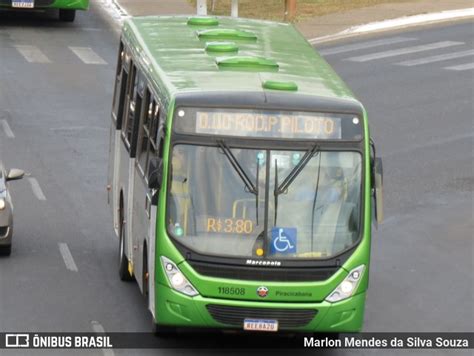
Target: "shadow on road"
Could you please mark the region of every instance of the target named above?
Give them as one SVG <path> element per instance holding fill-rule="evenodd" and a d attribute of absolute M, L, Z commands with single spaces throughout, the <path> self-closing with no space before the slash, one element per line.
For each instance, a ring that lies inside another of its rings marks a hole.
<path fill-rule="evenodd" d="M 37 28 L 39 27 L 65 29 L 74 27 L 74 23 L 66 23 L 59 20 L 58 11 L 53 9 L 28 11 L 29 10 L 20 10 L 0 9 L 0 27 L 6 26 L 7 27 L 18 27 Z"/>

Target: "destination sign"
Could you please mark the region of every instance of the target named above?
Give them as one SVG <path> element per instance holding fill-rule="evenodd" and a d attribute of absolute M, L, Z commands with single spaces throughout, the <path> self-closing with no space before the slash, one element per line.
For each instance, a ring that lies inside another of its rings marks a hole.
<path fill-rule="evenodd" d="M 349 115 L 324 114 L 320 113 L 294 112 L 237 110 L 199 109 L 178 110 L 178 116 L 175 120 L 175 129 L 179 132 L 192 134 L 264 138 L 287 139 L 334 140 L 344 139 L 343 127 L 349 125 L 349 139 L 361 139 L 361 130 L 358 118 L 356 124 L 352 123 L 352 118 L 345 118 Z M 343 126 L 343 118 L 348 122 Z"/>

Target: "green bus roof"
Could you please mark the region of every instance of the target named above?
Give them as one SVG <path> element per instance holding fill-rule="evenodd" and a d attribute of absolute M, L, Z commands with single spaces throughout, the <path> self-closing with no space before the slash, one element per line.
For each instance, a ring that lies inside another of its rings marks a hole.
<path fill-rule="evenodd" d="M 167 103 L 180 93 L 201 92 L 252 92 L 275 91 L 284 92 L 290 95 L 308 95 L 317 97 L 345 99 L 355 101 L 354 96 L 342 80 L 327 63 L 292 25 L 274 22 L 228 17 L 206 18 L 183 16 L 170 16 L 164 17 L 149 16 L 127 19 L 124 25 L 123 37 L 140 61 L 142 69 L 150 80 L 155 84 Z"/>

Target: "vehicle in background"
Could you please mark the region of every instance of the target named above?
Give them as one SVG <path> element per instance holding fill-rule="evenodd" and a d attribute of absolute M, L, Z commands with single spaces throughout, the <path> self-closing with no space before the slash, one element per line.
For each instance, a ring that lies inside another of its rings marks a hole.
<path fill-rule="evenodd" d="M 155 332 L 164 334 L 178 327 L 201 327 L 239 329 L 254 331 L 355 332 L 362 329 L 369 274 L 372 215 L 373 208 L 376 222 L 382 220 L 382 165 L 370 136 L 366 111 L 343 81 L 292 25 L 247 19 L 203 17 L 144 17 L 125 20 L 118 57 L 110 136 L 108 188 L 115 232 L 118 237 L 118 269 L 121 280 L 136 279 L 152 313 Z"/>
<path fill-rule="evenodd" d="M 11 251 L 13 230 L 13 206 L 8 188 L 8 182 L 21 179 L 24 175 L 24 171 L 17 169 L 10 169 L 7 173 L 0 161 L 0 255 L 10 255 Z"/>
<path fill-rule="evenodd" d="M 0 0 L 0 8 L 7 8 L 23 10 L 34 10 L 59 9 L 59 17 L 61 21 L 69 22 L 73 22 L 75 18 L 76 10 L 87 10 L 89 6 L 89 0 Z"/>

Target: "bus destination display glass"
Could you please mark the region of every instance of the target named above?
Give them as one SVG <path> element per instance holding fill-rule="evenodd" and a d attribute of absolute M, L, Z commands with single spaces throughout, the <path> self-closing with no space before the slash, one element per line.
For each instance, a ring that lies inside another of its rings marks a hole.
<path fill-rule="evenodd" d="M 190 109 L 184 108 L 177 110 L 175 121 L 175 130 L 180 133 L 190 134 L 266 138 L 335 140 L 348 139 L 352 140 L 361 138 L 361 128 L 358 120 L 353 122 L 353 115 L 346 115 L 300 112 L 265 111 L 207 109 Z"/>

